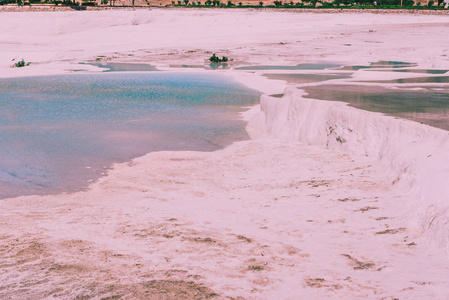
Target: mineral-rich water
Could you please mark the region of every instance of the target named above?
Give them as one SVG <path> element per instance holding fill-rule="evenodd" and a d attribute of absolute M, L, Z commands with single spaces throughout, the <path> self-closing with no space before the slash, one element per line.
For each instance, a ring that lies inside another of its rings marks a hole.
<path fill-rule="evenodd" d="M 81 74 L 7 79 L 0 79 L 0 199 L 22 195 L 55 193 L 78 190 L 87 187 L 89 182 L 98 178 L 113 163 L 126 161 L 153 151 L 168 150 L 188 150 L 211 151 L 224 147 L 234 141 L 246 139 L 245 123 L 239 119 L 238 113 L 244 110 L 244 106 L 254 105 L 258 101 L 260 94 L 237 83 L 225 76 L 207 73 L 180 73 L 152 72 L 146 73 L 116 73 L 88 75 Z"/>
<path fill-rule="evenodd" d="M 349 85 L 322 84 L 324 85 L 312 86 L 303 88 L 308 94 L 306 97 L 317 99 L 348 102 L 350 106 L 369 111 L 378 112 L 411 120 L 446 130 L 449 130 L 449 90 L 448 86 L 404 87 L 390 88 L 379 86 Z"/>

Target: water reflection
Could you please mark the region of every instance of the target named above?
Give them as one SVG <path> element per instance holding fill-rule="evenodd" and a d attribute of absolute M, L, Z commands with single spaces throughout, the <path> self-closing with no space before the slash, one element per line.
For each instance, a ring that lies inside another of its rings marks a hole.
<path fill-rule="evenodd" d="M 226 63 L 211 63 L 210 62 L 209 67 L 214 70 L 219 69 L 226 69 L 228 68 L 228 64 Z"/>

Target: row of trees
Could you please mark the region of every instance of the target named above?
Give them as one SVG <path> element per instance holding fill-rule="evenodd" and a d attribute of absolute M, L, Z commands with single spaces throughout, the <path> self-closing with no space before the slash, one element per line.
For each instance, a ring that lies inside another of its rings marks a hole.
<path fill-rule="evenodd" d="M 333 0 L 333 2 L 328 2 L 325 0 L 301 0 L 301 2 L 285 2 L 277 0 L 271 4 L 261 1 L 257 4 L 253 5 L 245 5 L 245 7 L 252 6 L 264 7 L 305 8 L 312 7 L 314 8 L 318 6 L 325 8 L 340 7 L 365 7 L 363 8 L 373 7 L 373 0 Z M 430 0 L 426 5 L 422 6 L 420 2 L 416 3 L 412 0 L 376 0 L 378 7 L 382 8 L 419 7 L 441 7 L 444 3 L 443 0 L 436 0 L 437 2 Z M 230 0 L 226 2 L 222 2 L 219 0 L 206 0 L 203 5 L 202 1 L 186 0 L 177 0 L 176 2 L 172 0 L 172 5 L 177 6 L 189 6 L 222 7 L 240 7 L 244 6 L 242 2 L 239 2 L 235 4 Z M 73 0 L 44 0 L 43 3 L 51 3 L 57 5 L 61 5 L 76 6 L 80 4 Z M 19 5 L 23 5 L 25 0 L 0 0 L 0 5 L 15 3 Z M 82 0 L 82 6 L 92 5 L 96 5 L 96 0 Z M 109 3 L 111 5 L 115 5 L 115 0 L 101 0 L 101 4 L 105 5 Z M 28 0 L 25 4 L 40 3 L 43 1 L 41 0 Z M 132 5 L 134 5 L 134 0 L 132 0 Z"/>
<path fill-rule="evenodd" d="M 59 5 L 74 6 L 78 6 L 81 4 L 75 0 L 27 0 L 27 3 L 23 0 L 0 0 L 0 5 L 15 4 L 19 5 L 20 6 L 33 4 L 37 4 L 41 3 Z M 96 5 L 96 4 L 95 0 L 82 0 L 82 5 L 85 6 L 92 6 Z M 104 1 L 108 1 L 106 0 L 101 0 Z M 108 2 L 104 3 L 105 4 Z"/>
<path fill-rule="evenodd" d="M 239 6 L 243 6 L 243 2 L 239 2 L 236 6 L 232 1 L 222 2 L 219 0 L 206 0 L 203 5 L 201 1 L 197 1 L 183 0 L 184 1 L 178 0 L 177 3 L 174 1 L 172 1 L 172 5 L 179 6 L 185 5 L 186 7 L 187 5 L 194 6 L 217 7 L 228 7 Z M 259 5 L 263 5 L 263 2 L 259 2 L 262 3 Z"/>
<path fill-rule="evenodd" d="M 248 6 L 268 7 L 287 8 L 294 8 L 321 7 L 325 8 L 340 7 L 373 7 L 373 0 L 333 0 L 333 2 L 329 2 L 325 0 L 301 0 L 301 2 L 286 2 L 275 0 L 272 5 L 261 1 L 256 5 L 245 5 Z M 377 6 L 382 8 L 419 7 L 434 7 L 434 5 L 440 6 L 444 4 L 443 0 L 437 0 L 438 4 L 431 0 L 426 4 L 422 6 L 420 2 L 415 3 L 414 0 L 376 0 Z M 242 1 L 235 4 L 231 1 L 227 1 L 227 3 L 222 2 L 219 0 L 208 0 L 203 3 L 200 1 L 182 0 L 176 0 L 178 2 L 172 1 L 172 5 L 177 6 L 197 6 L 224 7 L 243 6 Z"/>

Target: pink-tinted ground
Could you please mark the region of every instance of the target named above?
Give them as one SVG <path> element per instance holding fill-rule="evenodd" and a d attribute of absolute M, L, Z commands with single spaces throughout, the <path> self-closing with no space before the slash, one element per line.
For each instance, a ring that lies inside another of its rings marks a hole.
<path fill-rule="evenodd" d="M 302 99 L 301 91 L 282 82 L 266 80 L 257 73 L 224 70 L 238 80 L 269 95 L 284 93 L 284 98 L 262 96 L 261 105 L 251 109 L 245 116 L 252 139 L 213 153 L 181 152 L 158 152 L 119 165 L 85 192 L 42 197 L 34 196 L 2 200 L 0 204 L 0 299 L 207 299 L 446 299 L 449 292 L 448 232 L 446 211 L 449 192 L 446 186 L 448 133 L 426 126 L 349 108 L 342 104 Z M 132 11 L 29 13 L 2 13 L 0 20 L 0 75 L 4 77 L 62 73 L 80 69 L 78 62 L 93 59 L 151 63 L 162 69 L 174 64 L 203 64 L 211 51 L 234 58 L 233 64 L 276 64 L 289 65 L 314 62 L 336 62 L 353 65 L 385 60 L 417 62 L 421 68 L 449 68 L 448 23 L 445 16 L 350 14 L 297 14 L 285 12 L 244 10 L 138 10 Z M 354 72 L 353 78 L 389 78 L 418 75 L 362 71 Z M 33 62 L 26 68 L 9 68 L 13 61 L 22 59 Z M 82 69 L 94 71 L 95 67 L 83 65 Z"/>

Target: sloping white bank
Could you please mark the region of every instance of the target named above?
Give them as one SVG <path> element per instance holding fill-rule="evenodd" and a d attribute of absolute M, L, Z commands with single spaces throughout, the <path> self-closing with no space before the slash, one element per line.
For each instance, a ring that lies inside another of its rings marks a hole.
<path fill-rule="evenodd" d="M 252 117 L 249 123 L 249 128 L 266 131 L 271 137 L 299 141 L 306 144 L 326 146 L 330 149 L 339 149 L 351 154 L 372 157 L 379 160 L 379 165 L 391 183 L 407 195 L 402 216 L 397 216 L 406 219 L 410 234 L 421 235 L 432 248 L 449 251 L 449 165 L 449 132 L 418 123 L 353 108 L 344 103 L 303 98 L 304 91 L 293 87 L 287 87 L 282 98 L 276 98 L 265 95 L 261 98 L 261 111 Z"/>

